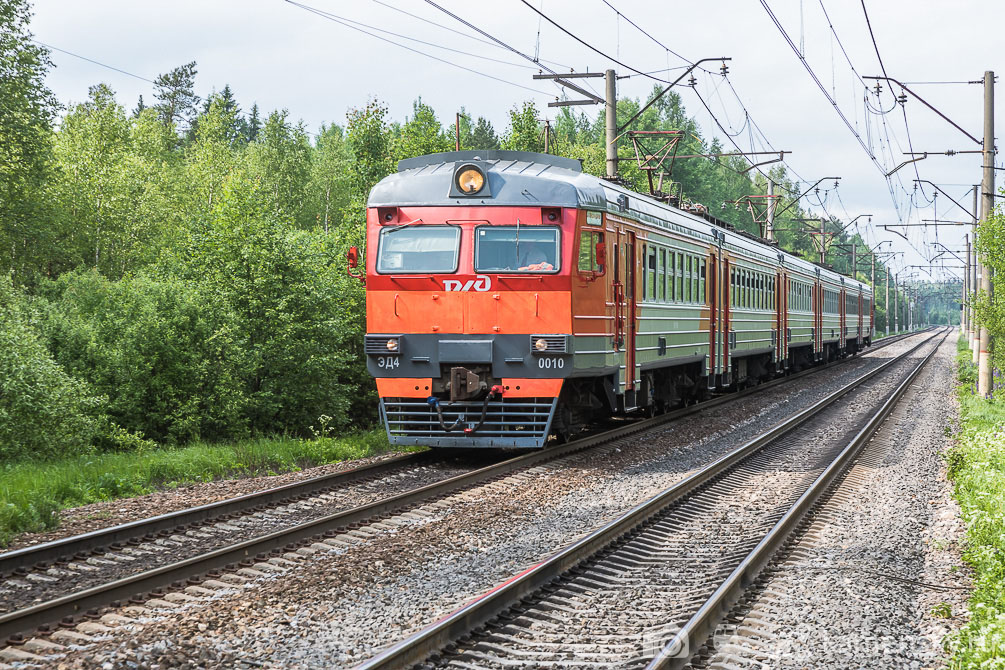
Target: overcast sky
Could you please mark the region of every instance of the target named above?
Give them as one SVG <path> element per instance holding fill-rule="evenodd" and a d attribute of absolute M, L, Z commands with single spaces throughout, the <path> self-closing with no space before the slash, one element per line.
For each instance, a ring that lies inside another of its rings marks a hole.
<path fill-rule="evenodd" d="M 980 154 L 936 155 L 898 170 L 889 184 L 884 174 L 908 158 L 908 137 L 899 107 L 884 115 L 866 111 L 862 88 L 827 24 L 825 12 L 859 75 L 881 75 L 860 0 L 767 0 L 778 21 L 879 162 L 878 167 L 842 121 L 759 0 L 661 3 L 639 0 L 608 0 L 621 16 L 602 0 L 529 0 L 562 27 L 613 59 L 645 72 L 682 67 L 683 58 L 730 57 L 728 84 L 718 73 L 718 63 L 708 64 L 714 74 L 699 73 L 696 89 L 741 148 L 787 150 L 786 164 L 804 181 L 841 175 L 839 189 L 825 181 L 826 200 L 804 199 L 804 207 L 846 219 L 872 213 L 870 230 L 865 216 L 857 221 L 872 244 L 891 239 L 893 249 L 906 251 L 904 265 L 926 263 L 917 252 L 936 239 L 935 228 L 901 228 L 912 244 L 878 226 L 930 219 L 970 220 L 943 195 L 930 205 L 933 189 L 914 192 L 914 178 L 930 179 L 969 209 L 973 199 L 967 192 L 980 178 Z M 418 95 L 435 109 L 446 126 L 459 108 L 489 119 L 502 134 L 510 107 L 532 98 L 544 113 L 559 92 L 555 85 L 530 78 L 538 68 L 515 53 L 494 45 L 425 0 L 302 0 L 304 4 L 349 20 L 389 42 L 324 18 L 283 0 L 175 0 L 165 3 L 106 0 L 36 0 L 32 29 L 39 41 L 149 79 L 191 60 L 198 61 L 197 90 L 202 97 L 229 84 L 245 111 L 256 101 L 263 112 L 283 107 L 313 131 L 324 122 L 344 123 L 346 112 L 374 97 L 388 106 L 393 119 L 404 120 Z M 981 85 L 913 83 L 981 80 L 985 70 L 1005 71 L 1001 40 L 1005 4 L 997 0 L 865 0 L 876 42 L 888 76 L 898 79 L 979 140 L 983 134 Z M 620 97 L 645 97 L 658 82 L 619 66 L 550 25 L 520 0 L 468 2 L 437 0 L 437 4 L 527 55 L 536 54 L 557 72 L 618 69 Z M 63 103 L 83 101 L 91 84 L 108 82 L 130 110 L 141 93 L 149 103 L 153 90 L 149 83 L 54 50 L 49 85 Z M 905 109 L 914 151 L 973 150 L 980 146 L 913 98 Z M 709 136 L 723 136 L 693 90 L 680 87 L 684 105 Z M 937 239 L 956 251 L 969 227 L 940 228 Z M 888 86 L 879 101 L 869 98 L 884 111 L 894 107 Z M 680 68 L 654 75 L 678 77 Z M 467 52 L 453 52 L 404 37 Z M 655 41 L 630 24 L 629 19 L 645 29 Z M 742 101 L 754 123 L 746 124 Z M 602 94 L 602 80 L 592 83 Z"/>

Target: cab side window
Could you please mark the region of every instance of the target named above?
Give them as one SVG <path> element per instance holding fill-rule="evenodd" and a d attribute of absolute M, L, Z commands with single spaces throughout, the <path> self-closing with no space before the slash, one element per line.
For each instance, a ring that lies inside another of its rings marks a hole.
<path fill-rule="evenodd" d="M 601 232 L 589 230 L 581 230 L 579 240 L 578 263 L 578 270 L 582 272 L 591 272 L 602 274 L 605 269 L 598 263 L 596 255 L 596 248 L 598 243 L 603 243 L 605 235 Z"/>

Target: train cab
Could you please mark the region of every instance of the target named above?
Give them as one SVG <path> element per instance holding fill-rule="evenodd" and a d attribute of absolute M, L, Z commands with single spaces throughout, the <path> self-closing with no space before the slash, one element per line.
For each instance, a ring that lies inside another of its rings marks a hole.
<path fill-rule="evenodd" d="M 548 439 L 564 378 L 572 371 L 572 306 L 570 292 L 578 240 L 577 180 L 581 179 L 578 162 L 552 157 L 548 164 L 507 151 L 507 160 L 488 160 L 474 151 L 401 161 L 398 172 L 379 183 L 370 196 L 367 215 L 367 331 L 365 347 L 369 372 L 376 378 L 381 413 L 392 443 L 442 446 L 539 447 Z M 595 258 L 595 248 L 584 251 Z"/>

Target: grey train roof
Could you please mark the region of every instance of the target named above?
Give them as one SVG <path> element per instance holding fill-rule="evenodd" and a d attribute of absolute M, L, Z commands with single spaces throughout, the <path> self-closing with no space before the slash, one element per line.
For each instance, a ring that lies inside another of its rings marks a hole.
<path fill-rule="evenodd" d="M 606 197 L 598 178 L 583 173 L 580 161 L 550 155 L 527 152 L 489 150 L 440 153 L 399 161 L 398 172 L 382 179 L 369 194 L 368 206 L 430 206 L 488 204 L 499 206 L 549 206 L 579 208 L 606 209 Z M 485 169 L 491 198 L 476 197 L 450 198 L 449 194 L 455 168 L 462 163 L 474 163 Z"/>
<path fill-rule="evenodd" d="M 481 150 L 437 153 L 399 161 L 398 172 L 385 177 L 370 191 L 368 207 L 393 206 L 470 206 L 482 204 L 497 206 L 553 206 L 606 211 L 618 215 L 627 215 L 659 226 L 668 221 L 683 223 L 701 233 L 700 237 L 711 241 L 713 229 L 724 232 L 732 247 L 767 260 L 785 256 L 784 265 L 810 275 L 818 273 L 832 281 L 857 284 L 868 291 L 867 285 L 761 242 L 750 239 L 735 231 L 724 230 L 701 217 L 583 172 L 581 161 L 547 154 L 500 150 Z M 484 197 L 449 197 L 455 168 L 465 163 L 475 163 L 485 170 L 491 195 Z"/>

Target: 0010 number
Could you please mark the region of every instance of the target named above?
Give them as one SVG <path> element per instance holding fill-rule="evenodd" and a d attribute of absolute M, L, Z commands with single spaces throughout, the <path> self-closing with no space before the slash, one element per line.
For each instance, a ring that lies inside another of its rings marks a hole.
<path fill-rule="evenodd" d="M 387 356 L 383 357 L 377 357 L 378 367 L 384 369 L 391 369 L 396 368 L 400 366 L 400 361 L 399 357 L 395 356 Z"/>
<path fill-rule="evenodd" d="M 538 367 L 541 369 L 563 369 L 566 361 L 562 358 L 554 357 L 556 358 L 538 358 Z"/>

